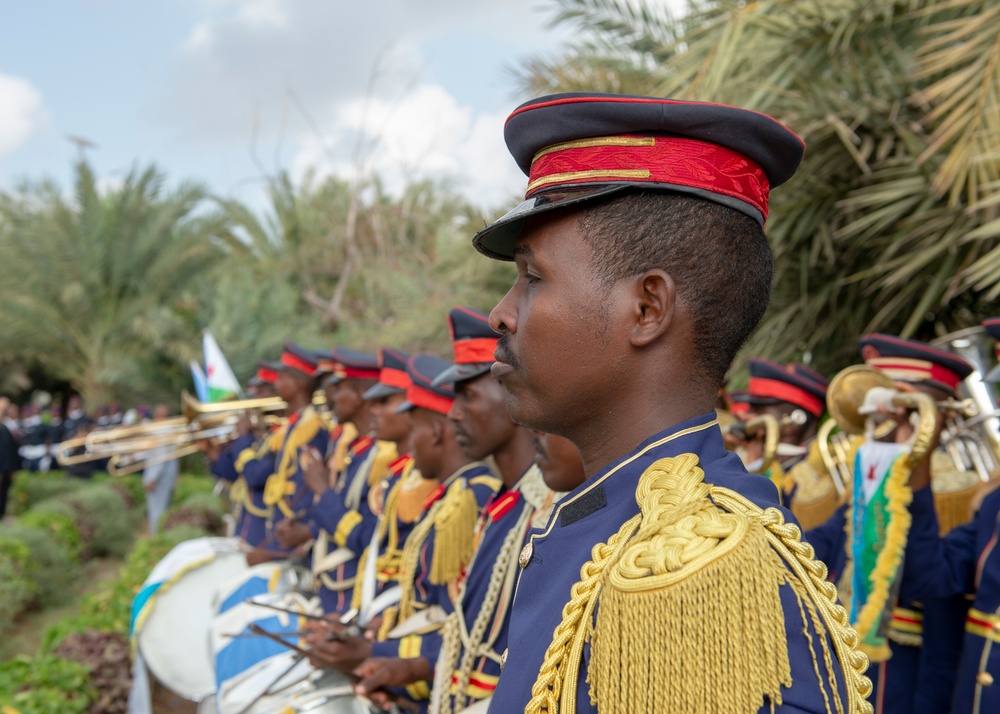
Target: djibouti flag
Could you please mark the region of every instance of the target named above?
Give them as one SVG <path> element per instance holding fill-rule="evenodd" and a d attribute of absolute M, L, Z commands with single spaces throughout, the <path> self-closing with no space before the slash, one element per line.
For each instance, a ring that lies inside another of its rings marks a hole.
<path fill-rule="evenodd" d="M 203 349 L 205 364 L 205 373 L 208 390 L 208 402 L 218 402 L 241 397 L 243 393 L 240 385 L 214 337 L 206 330 L 203 336 Z"/>

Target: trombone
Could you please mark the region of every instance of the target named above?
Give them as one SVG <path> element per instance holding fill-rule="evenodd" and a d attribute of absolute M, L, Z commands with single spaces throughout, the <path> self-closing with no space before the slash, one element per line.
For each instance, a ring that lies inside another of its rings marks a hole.
<path fill-rule="evenodd" d="M 199 450 L 198 442 L 209 440 L 220 442 L 231 439 L 236 433 L 241 413 L 251 411 L 251 421 L 260 423 L 264 412 L 283 410 L 287 407 L 284 401 L 275 397 L 202 404 L 184 391 L 182 397 L 183 416 L 128 426 L 96 430 L 86 435 L 63 441 L 57 448 L 57 457 L 61 465 L 71 465 L 99 459 L 109 459 L 109 472 L 117 475 L 133 473 L 151 465 L 179 458 Z"/>

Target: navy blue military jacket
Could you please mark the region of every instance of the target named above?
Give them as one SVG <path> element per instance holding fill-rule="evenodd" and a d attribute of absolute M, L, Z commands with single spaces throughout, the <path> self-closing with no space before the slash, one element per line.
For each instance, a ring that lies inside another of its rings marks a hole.
<path fill-rule="evenodd" d="M 995 491 L 984 498 L 978 515 L 972 522 L 954 529 L 941 539 L 934 538 L 924 542 L 921 548 L 907 549 L 908 566 L 920 573 L 915 596 L 932 598 L 974 593 L 974 599 L 967 619 L 964 645 L 956 683 L 952 710 L 958 714 L 996 712 L 1000 710 L 1000 587 L 1000 491 Z M 937 533 L 936 514 L 928 487 L 915 493 L 911 509 L 914 528 L 920 527 L 922 532 Z"/>
<path fill-rule="evenodd" d="M 496 714 L 524 711 L 556 627 L 561 623 L 563 606 L 569 601 L 571 588 L 580 578 L 581 567 L 591 559 L 591 549 L 598 543 L 607 542 L 626 521 L 639 513 L 635 492 L 642 473 L 658 459 L 692 453 L 698 456 L 707 483 L 736 491 L 761 508 L 779 507 L 778 489 L 766 478 L 748 474 L 738 456 L 725 450 L 714 412 L 682 423 L 646 440 L 631 453 L 623 456 L 562 499 L 551 516 L 545 529 L 531 531 L 528 540 L 532 545 L 530 561 L 520 574 L 509 627 L 509 650 L 489 712 Z M 773 708 L 761 698 L 761 711 L 826 713 L 825 699 L 839 698 L 847 705 L 842 669 L 835 666 L 839 692 L 834 693 L 817 678 L 798 603 L 789 585 L 781 587 L 793 682 L 791 687 L 783 690 L 783 704 Z M 590 654 L 589 645 L 582 656 L 576 703 L 578 713 L 599 711 L 590 701 L 586 675 Z M 676 618 L 674 612 L 649 612 L 649 618 Z M 789 511 L 782 509 L 786 522 L 796 522 Z M 660 711 L 671 712 L 671 703 L 664 700 Z"/>

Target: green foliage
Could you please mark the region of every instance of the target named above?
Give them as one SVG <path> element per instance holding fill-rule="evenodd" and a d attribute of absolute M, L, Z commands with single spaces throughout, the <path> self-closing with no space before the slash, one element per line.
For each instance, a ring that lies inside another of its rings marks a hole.
<path fill-rule="evenodd" d="M 118 398 L 128 402 L 176 399 L 180 379 L 187 383 L 185 361 L 198 355 L 198 326 L 190 319 L 198 306 L 191 304 L 192 288 L 203 282 L 225 252 L 213 238 L 221 232 L 217 217 L 200 212 L 206 195 L 200 186 L 188 182 L 169 192 L 164 175 L 152 167 L 131 170 L 114 188 L 102 190 L 88 163 L 77 163 L 72 194 L 49 182 L 23 184 L 18 192 L 0 196 L 0 297 L 6 306 L 0 318 L 0 349 L 41 365 L 52 377 L 70 382 L 91 406 Z"/>
<path fill-rule="evenodd" d="M 17 515 L 24 513 L 37 504 L 58 495 L 70 492 L 87 485 L 87 481 L 71 477 L 60 471 L 52 471 L 44 473 L 38 473 L 20 472 L 16 474 L 9 494 L 9 509 L 12 514 Z"/>
<path fill-rule="evenodd" d="M 990 302 L 1000 294 L 1000 61 L 1000 13 L 992 0 L 829 0 L 821 4 L 806 0 L 748 3 L 741 0 L 696 0 L 680 18 L 623 0 L 556 0 L 556 22 L 574 26 L 573 38 L 557 58 L 529 60 L 520 76 L 531 93 L 581 89 L 581 79 L 598 89 L 734 104 L 771 114 L 802 135 L 808 150 L 795 178 L 772 193 L 768 233 L 775 255 L 775 289 L 770 310 L 744 352 L 783 360 L 811 353 L 821 371 L 831 371 L 856 358 L 856 339 L 867 331 L 883 331 L 924 339 L 975 324 L 995 311 Z"/>
<path fill-rule="evenodd" d="M 91 685 L 89 667 L 52 655 L 43 655 L 33 658 L 21 656 L 0 663 L 0 704 L 14 708 L 22 714 L 84 714 L 97 694 Z"/>
<path fill-rule="evenodd" d="M 31 583 L 31 604 L 45 607 L 65 601 L 69 590 L 68 586 L 80 571 L 75 556 L 44 528 L 37 528 L 21 522 L 0 524 L 0 551 L 22 554 L 27 548 L 27 558 L 23 561 L 18 554 L 12 559 L 21 570 L 22 577 Z"/>
<path fill-rule="evenodd" d="M 38 513 L 56 513 L 72 517 L 84 546 L 83 556 L 88 557 L 107 555 L 120 556 L 125 554 L 130 547 L 138 520 L 137 511 L 128 509 L 121 494 L 111 483 L 93 482 L 39 504 L 33 510 Z"/>
<path fill-rule="evenodd" d="M 51 652 L 70 634 L 87 631 L 112 632 L 128 636 L 130 625 L 132 600 L 156 564 L 175 546 L 183 541 L 204 536 L 206 532 L 194 527 L 181 527 L 168 530 L 155 536 L 139 539 L 130 553 L 116 579 L 106 587 L 88 596 L 82 601 L 78 615 L 63 620 L 48 629 L 42 639 L 42 652 Z"/>
<path fill-rule="evenodd" d="M 215 480 L 210 476 L 199 476 L 181 473 L 178 477 L 174 491 L 173 502 L 175 504 L 183 503 L 193 496 L 201 494 L 207 494 L 211 495 L 215 486 Z"/>
<path fill-rule="evenodd" d="M 31 601 L 35 590 L 34 584 L 27 575 L 27 568 L 30 551 L 26 544 L 6 541 L 0 541 L 0 636 L 4 635 L 6 630 L 13 626 L 17 617 Z"/>
<path fill-rule="evenodd" d="M 45 511 L 33 510 L 20 516 L 17 521 L 18 525 L 36 529 L 45 532 L 65 549 L 74 562 L 78 561 L 84 545 L 80 533 L 72 516 L 67 511 L 73 510 L 66 504 L 62 504 L 66 506 L 66 511 L 51 510 Z"/>
<path fill-rule="evenodd" d="M 126 714 L 131 683 L 131 663 L 128 637 L 120 633 L 86 630 L 69 635 L 56 648 L 53 654 L 83 665 L 90 670 L 90 682 L 96 695 L 88 710 L 88 714 Z"/>

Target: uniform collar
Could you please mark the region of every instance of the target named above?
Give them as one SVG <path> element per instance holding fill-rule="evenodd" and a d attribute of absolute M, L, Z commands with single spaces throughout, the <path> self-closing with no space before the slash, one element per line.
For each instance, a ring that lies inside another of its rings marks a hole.
<path fill-rule="evenodd" d="M 697 453 L 702 463 L 710 462 L 724 457 L 728 453 L 724 447 L 715 411 L 682 422 L 650 437 L 629 453 L 617 459 L 560 500 L 553 512 L 545 531 L 538 537 L 544 537 L 561 522 L 565 523 L 580 520 L 609 506 L 614 507 L 626 501 L 635 504 L 635 489 L 639 477 L 654 455 L 656 459 L 673 456 L 683 453 Z"/>

